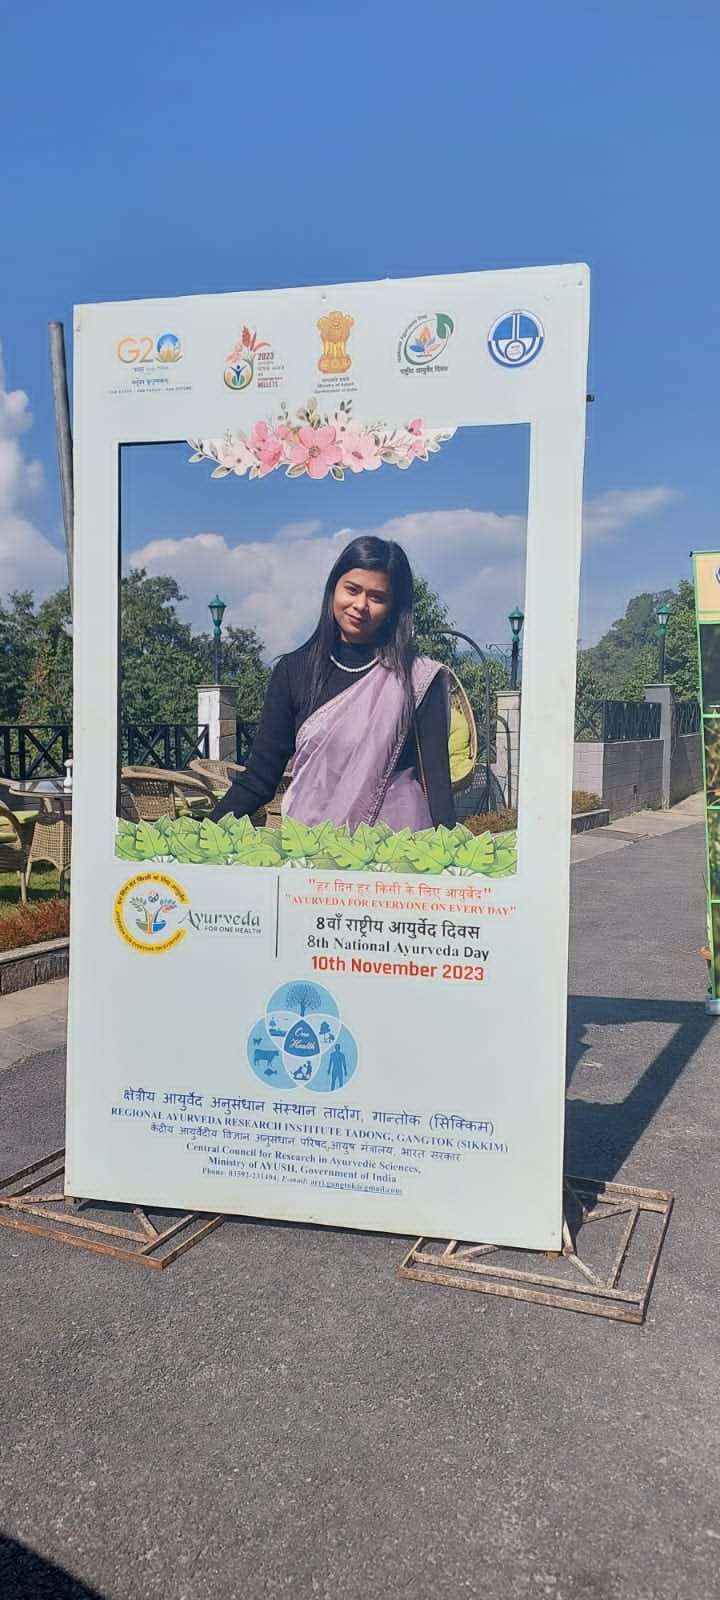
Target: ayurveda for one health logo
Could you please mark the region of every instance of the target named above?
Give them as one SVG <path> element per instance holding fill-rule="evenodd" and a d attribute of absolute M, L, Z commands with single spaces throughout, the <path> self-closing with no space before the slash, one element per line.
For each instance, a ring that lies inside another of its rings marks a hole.
<path fill-rule="evenodd" d="M 185 917 L 188 901 L 188 894 L 176 880 L 162 873 L 147 873 L 130 878 L 117 894 L 114 904 L 114 917 L 115 925 L 122 938 L 135 950 L 145 953 L 162 953 L 172 948 L 186 937 L 187 928 L 180 925 Z"/>

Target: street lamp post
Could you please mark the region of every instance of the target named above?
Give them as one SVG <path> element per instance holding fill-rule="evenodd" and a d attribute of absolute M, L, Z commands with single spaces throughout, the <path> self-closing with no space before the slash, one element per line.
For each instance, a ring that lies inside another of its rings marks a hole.
<path fill-rule="evenodd" d="M 661 602 L 656 608 L 656 617 L 660 635 L 660 683 L 665 683 L 665 669 L 666 639 L 669 617 L 671 608 L 669 602 Z"/>
<path fill-rule="evenodd" d="M 226 608 L 226 603 L 216 594 L 215 598 L 209 602 L 208 608 L 212 617 L 213 627 L 214 651 L 215 682 L 219 685 L 221 674 L 221 632 L 223 616 Z"/>
<path fill-rule="evenodd" d="M 511 689 L 517 689 L 520 637 L 524 621 L 524 613 L 516 606 L 507 617 L 511 627 L 512 639 L 510 685 Z"/>

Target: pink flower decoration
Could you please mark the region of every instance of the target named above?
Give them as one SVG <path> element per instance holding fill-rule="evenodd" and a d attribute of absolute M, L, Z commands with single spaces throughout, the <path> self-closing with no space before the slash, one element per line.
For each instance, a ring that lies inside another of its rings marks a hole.
<path fill-rule="evenodd" d="M 335 428 L 329 425 L 313 428 L 307 423 L 299 428 L 296 441 L 291 445 L 288 458 L 291 465 L 303 465 L 310 477 L 318 480 L 326 477 L 332 465 L 340 464 L 341 452 L 337 445 Z"/>
<path fill-rule="evenodd" d="M 356 426 L 347 429 L 341 434 L 340 443 L 342 465 L 356 473 L 366 470 L 375 470 L 381 466 L 381 456 L 372 434 Z"/>
<path fill-rule="evenodd" d="M 262 477 L 275 470 L 283 459 L 285 451 L 285 442 L 289 433 L 288 425 L 280 424 L 273 430 L 266 423 L 261 421 L 256 424 L 248 441 L 249 448 L 253 451 L 259 470 L 258 476 Z"/>
<path fill-rule="evenodd" d="M 222 458 L 222 464 L 239 476 L 243 476 L 255 463 L 255 456 L 250 448 L 243 434 L 239 434 L 223 445 Z"/>
<path fill-rule="evenodd" d="M 426 441 L 422 421 L 419 417 L 408 423 L 405 429 L 401 430 L 393 441 L 393 447 L 400 456 L 409 461 L 425 456 L 427 451 Z"/>

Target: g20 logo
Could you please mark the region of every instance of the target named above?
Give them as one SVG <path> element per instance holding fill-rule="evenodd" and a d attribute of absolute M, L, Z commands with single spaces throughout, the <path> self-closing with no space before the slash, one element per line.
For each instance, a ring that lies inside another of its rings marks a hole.
<path fill-rule="evenodd" d="M 163 365 L 176 362 L 181 359 L 183 352 L 180 338 L 173 333 L 168 332 L 160 335 L 156 340 L 150 336 L 135 337 L 127 336 L 120 339 L 116 346 L 116 357 L 124 364 L 145 365 L 159 363 Z"/>

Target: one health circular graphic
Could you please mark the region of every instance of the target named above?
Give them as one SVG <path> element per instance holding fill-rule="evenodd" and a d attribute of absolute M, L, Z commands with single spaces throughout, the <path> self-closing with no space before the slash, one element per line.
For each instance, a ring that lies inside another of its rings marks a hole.
<path fill-rule="evenodd" d="M 349 1083 L 357 1070 L 358 1051 L 355 1039 L 343 1023 L 337 1003 L 326 989 L 313 981 L 297 980 L 282 985 L 270 997 L 264 1015 L 251 1029 L 247 1042 L 247 1059 L 252 1070 L 265 1086 L 274 1090 L 297 1089 L 327 1094 L 339 1091 Z"/>

